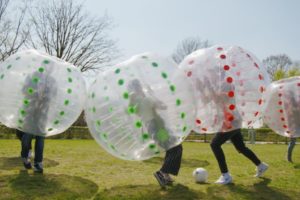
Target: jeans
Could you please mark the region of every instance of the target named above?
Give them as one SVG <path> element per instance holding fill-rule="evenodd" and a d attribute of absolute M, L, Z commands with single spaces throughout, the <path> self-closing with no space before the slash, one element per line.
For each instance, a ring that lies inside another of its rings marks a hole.
<path fill-rule="evenodd" d="M 240 129 L 238 129 L 228 132 L 220 132 L 216 134 L 211 143 L 211 147 L 214 154 L 218 162 L 220 169 L 221 173 L 226 173 L 229 171 L 228 170 L 224 153 L 221 147 L 221 145 L 225 143 L 226 141 L 230 139 L 235 147 L 239 153 L 241 153 L 246 157 L 252 161 L 257 167 L 261 162 L 253 152 L 248 148 L 245 145 L 242 134 Z"/>
<path fill-rule="evenodd" d="M 34 137 L 35 139 L 35 154 L 34 163 L 41 163 L 43 160 L 44 141 L 44 137 L 40 136 L 36 136 L 26 133 L 24 133 L 22 137 L 22 144 L 21 157 L 24 158 L 28 158 L 28 154 L 31 146 L 31 142 Z"/>
<path fill-rule="evenodd" d="M 181 144 L 179 145 L 174 147 L 166 151 L 166 153 L 163 165 L 161 169 L 160 170 L 164 173 L 172 174 L 173 175 L 178 175 L 178 174 L 181 164 L 182 153 L 183 149 Z"/>
<path fill-rule="evenodd" d="M 291 138 L 288 146 L 287 156 L 287 160 L 290 161 L 292 161 L 292 153 L 296 143 L 296 138 Z"/>

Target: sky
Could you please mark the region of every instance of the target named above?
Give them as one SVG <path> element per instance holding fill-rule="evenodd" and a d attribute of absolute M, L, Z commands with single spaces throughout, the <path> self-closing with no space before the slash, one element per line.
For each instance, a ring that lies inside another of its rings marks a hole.
<path fill-rule="evenodd" d="M 105 12 L 113 19 L 114 25 L 114 29 L 110 32 L 112 38 L 118 40 L 118 45 L 125 60 L 133 55 L 149 51 L 158 53 L 166 56 L 171 55 L 179 42 L 188 37 L 195 36 L 205 40 L 209 40 L 212 44 L 221 44 L 238 45 L 247 49 L 256 55 L 259 59 L 263 59 L 271 55 L 284 53 L 291 57 L 292 61 L 300 60 L 300 1 L 296 0 L 250 0 L 252 1 L 241 0 L 150 0 L 85 0 L 84 5 L 87 11 L 94 16 L 102 16 Z"/>

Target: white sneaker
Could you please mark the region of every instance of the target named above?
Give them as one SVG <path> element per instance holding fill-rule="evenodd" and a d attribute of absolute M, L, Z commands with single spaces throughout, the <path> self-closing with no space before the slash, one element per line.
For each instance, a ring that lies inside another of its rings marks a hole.
<path fill-rule="evenodd" d="M 230 174 L 228 173 L 224 174 L 223 173 L 220 177 L 215 183 L 220 184 L 225 184 L 223 185 L 227 184 L 232 183 L 232 178 Z"/>
<path fill-rule="evenodd" d="M 261 163 L 257 166 L 256 171 L 255 177 L 261 177 L 268 168 L 268 165 L 265 163 L 263 162 Z"/>
<path fill-rule="evenodd" d="M 30 149 L 28 153 L 28 158 L 32 158 L 32 151 Z"/>

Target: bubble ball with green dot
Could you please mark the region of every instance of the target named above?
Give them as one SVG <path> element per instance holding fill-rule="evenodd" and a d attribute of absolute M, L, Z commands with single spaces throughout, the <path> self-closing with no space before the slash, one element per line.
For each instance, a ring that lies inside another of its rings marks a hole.
<path fill-rule="evenodd" d="M 183 138 L 188 135 L 193 125 L 193 121 L 195 113 L 195 103 L 189 82 L 184 80 L 185 74 L 178 74 L 176 64 L 171 60 L 162 56 L 152 53 L 144 53 L 133 57 L 99 74 L 89 89 L 85 113 L 88 126 L 91 133 L 95 139 L 106 151 L 119 158 L 129 160 L 145 160 L 158 155 L 163 152 L 181 143 Z"/>
<path fill-rule="evenodd" d="M 84 80 L 78 68 L 69 63 L 41 52 L 34 50 L 26 50 L 10 56 L 5 61 L 0 64 L 0 100 L 1 104 L 0 111 L 0 122 L 5 125 L 35 135 L 46 136 L 50 136 L 64 132 L 67 129 L 75 122 L 83 110 L 84 103 L 86 98 L 86 89 Z"/>

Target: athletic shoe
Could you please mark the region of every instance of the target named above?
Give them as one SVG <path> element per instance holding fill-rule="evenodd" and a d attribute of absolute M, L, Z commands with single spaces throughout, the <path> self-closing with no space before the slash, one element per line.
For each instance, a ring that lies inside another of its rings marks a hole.
<path fill-rule="evenodd" d="M 32 158 L 32 151 L 30 149 L 28 153 L 28 158 Z"/>
<path fill-rule="evenodd" d="M 154 173 L 154 175 L 161 187 L 165 187 L 168 183 L 168 182 L 165 178 L 164 174 L 160 171 L 158 171 Z"/>
<path fill-rule="evenodd" d="M 223 185 L 227 184 L 232 183 L 232 178 L 230 174 L 229 173 L 225 173 L 224 175 L 223 173 L 215 183 L 219 184 L 223 184 Z"/>
<path fill-rule="evenodd" d="M 41 162 L 39 163 L 35 163 L 34 166 L 34 172 L 37 173 L 43 173 L 43 166 Z"/>
<path fill-rule="evenodd" d="M 165 173 L 163 173 L 164 176 L 167 183 L 167 185 L 172 185 L 174 181 L 174 180 L 169 174 Z"/>
<path fill-rule="evenodd" d="M 23 164 L 26 170 L 27 169 L 31 169 L 32 167 L 30 160 L 31 159 L 26 158 L 22 158 Z"/>
<path fill-rule="evenodd" d="M 268 165 L 265 163 L 263 162 L 261 163 L 257 166 L 256 171 L 255 177 L 261 177 L 268 168 Z"/>

